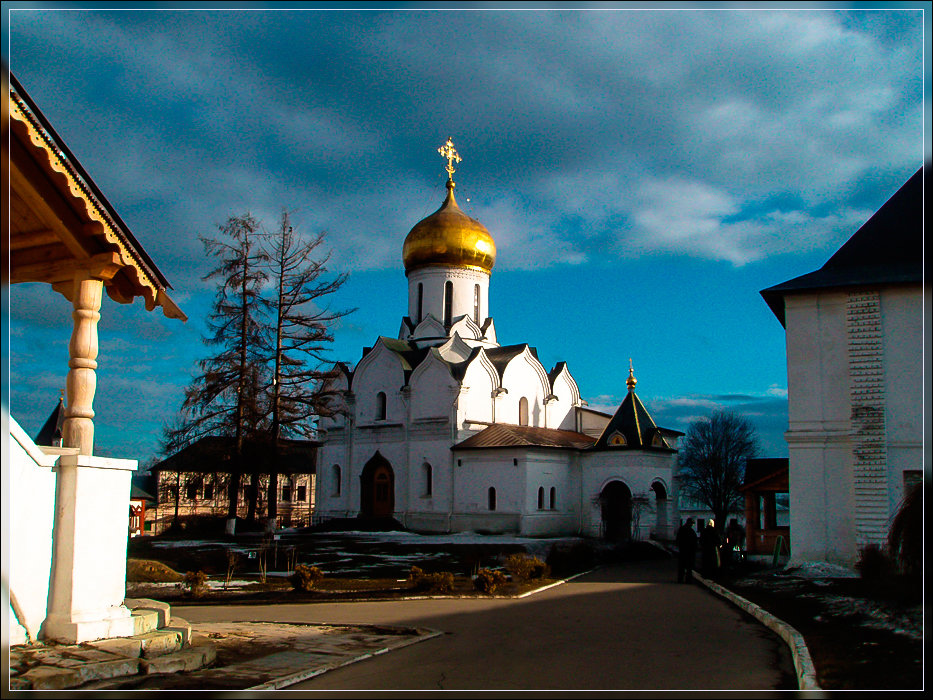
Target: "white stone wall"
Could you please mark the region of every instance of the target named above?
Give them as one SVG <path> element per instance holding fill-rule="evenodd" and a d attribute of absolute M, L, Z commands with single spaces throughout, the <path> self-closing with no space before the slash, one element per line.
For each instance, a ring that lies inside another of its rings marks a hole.
<path fill-rule="evenodd" d="M 488 303 L 489 274 L 482 271 L 456 267 L 431 266 L 412 271 L 408 275 L 409 298 L 408 303 L 408 317 L 417 324 L 430 313 L 439 321 L 444 322 L 444 290 L 446 281 L 451 281 L 453 285 L 452 310 L 452 320 L 464 314 L 474 319 L 474 285 L 479 285 L 480 291 L 479 326 L 490 315 Z M 422 284 L 422 317 L 418 319 L 417 297 L 419 284 Z"/>
<path fill-rule="evenodd" d="M 130 477 L 137 465 L 135 460 L 110 459 L 79 454 L 76 448 L 38 448 L 10 416 L 11 491 L 30 497 L 14 499 L 12 553 L 9 576 L 12 608 L 14 602 L 23 615 L 24 630 L 18 629 L 11 615 L 11 638 L 20 638 L 27 628 L 34 642 L 38 637 L 72 643 L 133 634 L 133 625 L 129 610 L 124 607 Z"/>
<path fill-rule="evenodd" d="M 667 522 L 669 530 L 668 537 L 672 535 L 671 529 L 677 526 L 677 515 L 672 496 L 673 480 L 676 469 L 676 455 L 671 453 L 626 450 L 593 452 L 581 455 L 581 522 L 582 534 L 599 538 L 602 533 L 602 514 L 598 499 L 604 488 L 613 481 L 619 481 L 626 485 L 633 496 L 648 495 L 653 507 L 656 503 L 651 486 L 655 481 L 661 481 L 668 494 L 667 504 L 668 510 Z M 637 537 L 646 540 L 656 525 L 655 513 L 641 515 Z"/>
<path fill-rule="evenodd" d="M 11 607 L 10 622 L 10 645 L 27 643 L 26 630 L 32 642 L 38 640 L 41 623 L 46 619 L 51 567 L 56 478 L 53 469 L 58 456 L 47 455 L 35 445 L 13 418 L 9 417 L 10 428 L 9 445 L 10 493 L 29 495 L 25 497 L 8 499 L 9 509 L 4 518 L 7 529 L 9 552 L 4 558 L 4 566 L 10 568 L 2 573 L 4 581 L 9 583 Z M 19 620 L 23 627 L 16 624 L 15 608 L 23 617 Z"/>
<path fill-rule="evenodd" d="M 789 407 L 789 456 L 791 555 L 794 560 L 825 560 L 849 566 L 856 562 L 859 548 L 869 543 L 884 543 L 888 524 L 903 496 L 903 470 L 922 468 L 922 304 L 919 286 L 817 292 L 785 298 Z"/>

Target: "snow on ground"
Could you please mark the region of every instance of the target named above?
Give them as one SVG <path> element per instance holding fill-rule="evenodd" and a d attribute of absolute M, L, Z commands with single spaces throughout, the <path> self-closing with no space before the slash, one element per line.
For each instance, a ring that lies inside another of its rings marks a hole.
<path fill-rule="evenodd" d="M 782 573 L 808 579 L 841 578 L 857 578 L 859 575 L 855 570 L 831 563 L 819 561 L 805 561 L 803 562 L 793 562 L 784 567 Z"/>

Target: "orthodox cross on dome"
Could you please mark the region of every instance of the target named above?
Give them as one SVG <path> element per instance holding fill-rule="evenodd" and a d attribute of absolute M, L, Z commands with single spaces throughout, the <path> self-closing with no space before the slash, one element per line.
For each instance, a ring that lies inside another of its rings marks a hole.
<path fill-rule="evenodd" d="M 438 149 L 438 153 L 445 159 L 447 160 L 447 164 L 445 168 L 451 181 L 452 181 L 452 176 L 455 171 L 453 167 L 454 162 L 458 163 L 462 160 L 455 148 L 451 138 L 449 137 L 446 143 L 442 147 Z"/>
<path fill-rule="evenodd" d="M 630 357 L 630 364 L 629 375 L 626 381 L 629 391 L 634 391 L 635 385 L 638 383 L 635 377 L 632 363 L 632 359 Z"/>

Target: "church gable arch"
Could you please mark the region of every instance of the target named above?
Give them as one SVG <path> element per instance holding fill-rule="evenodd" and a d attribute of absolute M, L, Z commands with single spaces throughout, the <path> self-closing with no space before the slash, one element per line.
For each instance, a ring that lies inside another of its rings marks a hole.
<path fill-rule="evenodd" d="M 464 315 L 455 320 L 450 329 L 450 334 L 458 333 L 463 338 L 478 340 L 483 337 L 483 333 L 479 326 L 475 323 L 473 319 L 468 316 Z"/>
<path fill-rule="evenodd" d="M 483 349 L 480 349 L 466 367 L 461 384 L 461 392 L 458 405 L 458 422 L 468 421 L 493 422 L 493 395 L 499 387 L 499 375 Z"/>
<path fill-rule="evenodd" d="M 322 384 L 322 396 L 324 403 L 331 415 L 321 415 L 318 426 L 323 430 L 336 425 L 343 425 L 349 412 L 349 404 L 347 398 L 347 394 L 349 390 L 349 377 L 341 363 L 332 368 L 331 377 Z"/>
<path fill-rule="evenodd" d="M 405 382 L 404 372 L 401 358 L 394 352 L 384 346 L 381 342 L 377 342 L 371 351 L 360 361 L 353 375 L 352 387 L 356 404 L 356 419 L 363 424 L 382 419 L 376 417 L 382 415 L 380 393 L 386 396 L 385 420 L 396 420 L 400 413 L 398 392 Z"/>
<path fill-rule="evenodd" d="M 545 425 L 545 400 L 550 394 L 550 382 L 543 367 L 527 346 L 507 363 L 502 373 L 502 385 L 508 392 L 503 398 L 501 405 L 504 410 L 504 415 L 496 417 L 497 422 L 520 424 L 521 399 L 525 398 L 528 405 L 527 425 L 540 427 Z"/>
<path fill-rule="evenodd" d="M 459 386 L 451 374 L 449 365 L 442 359 L 437 349 L 432 349 L 411 375 L 409 384 L 411 388 L 411 410 L 413 418 L 448 417 Z"/>
<path fill-rule="evenodd" d="M 433 314 L 428 313 L 422 321 L 417 326 L 412 335 L 415 339 L 426 338 L 441 338 L 447 335 L 444 325 Z"/>

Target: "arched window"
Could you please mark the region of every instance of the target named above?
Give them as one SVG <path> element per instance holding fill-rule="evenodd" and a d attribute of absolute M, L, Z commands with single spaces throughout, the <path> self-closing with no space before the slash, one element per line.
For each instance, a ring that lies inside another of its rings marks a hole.
<path fill-rule="evenodd" d="M 385 420 L 387 416 L 387 407 L 386 394 L 383 392 L 379 392 L 376 397 L 376 420 Z"/>
<path fill-rule="evenodd" d="M 527 426 L 529 424 L 528 407 L 528 399 L 525 397 L 521 397 L 519 404 L 519 425 L 523 426 Z"/>
<path fill-rule="evenodd" d="M 493 487 L 489 487 L 488 492 L 488 510 L 492 511 L 496 511 L 496 489 Z"/>
<path fill-rule="evenodd" d="M 473 314 L 475 323 L 479 326 L 480 320 L 480 285 L 475 283 L 474 288 L 474 293 Z"/>
<path fill-rule="evenodd" d="M 421 322 L 423 315 L 423 284 L 418 282 L 417 289 L 417 315 L 416 322 L 419 323 Z"/>
<path fill-rule="evenodd" d="M 429 463 L 425 462 L 423 466 L 424 476 L 424 496 L 431 496 L 433 491 L 433 471 L 432 467 Z"/>
<path fill-rule="evenodd" d="M 544 503 L 545 493 L 543 487 L 539 487 L 537 494 L 537 506 L 538 510 L 544 510 Z"/>
<path fill-rule="evenodd" d="M 551 486 L 549 494 L 549 510 L 556 510 L 556 487 Z"/>
<path fill-rule="evenodd" d="M 452 308 L 453 286 L 452 281 L 446 281 L 444 289 L 444 324 L 449 327 L 452 321 Z"/>
<path fill-rule="evenodd" d="M 341 492 L 341 470 L 340 466 L 336 464 L 332 466 L 332 476 L 333 484 L 332 495 L 335 497 L 340 496 Z"/>

